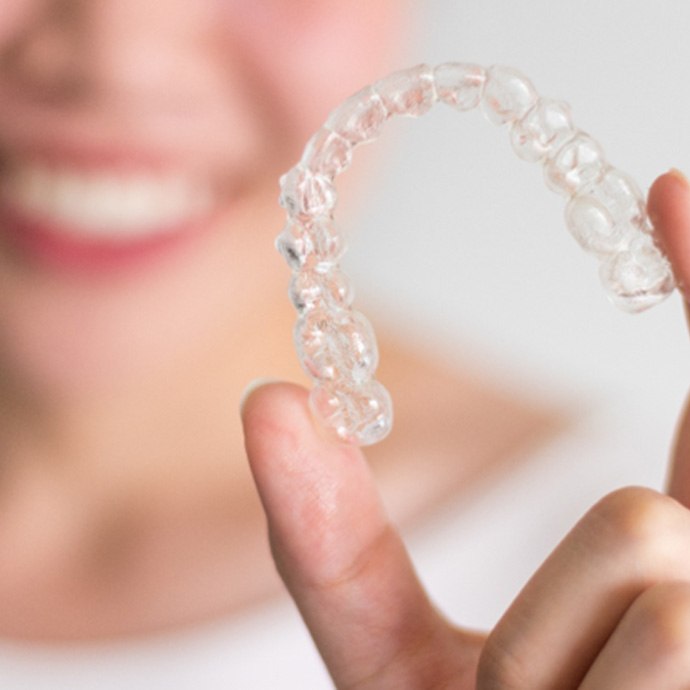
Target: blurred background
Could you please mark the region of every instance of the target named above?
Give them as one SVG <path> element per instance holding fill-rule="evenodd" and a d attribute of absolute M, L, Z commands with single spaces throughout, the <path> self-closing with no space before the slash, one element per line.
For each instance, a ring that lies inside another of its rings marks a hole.
<path fill-rule="evenodd" d="M 569 413 L 574 428 L 490 486 L 463 496 L 405 534 L 421 577 L 439 606 L 457 623 L 485 628 L 493 624 L 537 566 L 587 508 L 611 489 L 633 483 L 662 488 L 674 427 L 690 381 L 689 344 L 678 295 L 645 313 L 631 317 L 610 305 L 598 281 L 597 261 L 584 254 L 567 232 L 563 216 L 565 199 L 546 190 L 540 166 L 524 163 L 512 153 L 506 129 L 491 126 L 477 110 L 462 114 L 440 105 L 422 119 L 389 123 L 372 159 L 359 150 L 352 170 L 361 184 L 338 212 L 352 239 L 345 265 L 358 291 L 357 303 L 380 330 L 386 324 L 419 346 L 435 350 L 449 364 L 468 361 L 503 386 Z M 673 166 L 690 173 L 690 96 L 686 69 L 690 62 L 690 4 L 681 0 L 577 0 L 514 2 L 503 0 L 428 0 L 416 4 L 416 31 L 402 66 L 453 61 L 511 65 L 530 77 L 540 94 L 570 102 L 575 123 L 602 144 L 610 163 L 628 173 L 646 190 L 656 176 Z M 181 633 L 178 641 L 185 654 L 175 655 L 176 635 L 147 643 L 112 645 L 103 651 L 0 649 L 0 686 L 11 688 L 121 688 L 138 676 L 147 690 L 221 686 L 229 663 L 238 689 L 330 687 L 292 604 L 271 602 L 234 620 L 212 626 L 191 640 Z"/>
<path fill-rule="evenodd" d="M 439 105 L 420 121 L 393 122 L 382 138 L 389 150 L 385 168 L 361 197 L 366 200 L 351 219 L 354 235 L 348 261 L 360 300 L 372 302 L 415 341 L 432 333 L 445 357 L 465 356 L 505 385 L 572 409 L 588 430 L 586 444 L 552 449 L 486 493 L 446 509 L 432 524 L 409 535 L 420 574 L 454 620 L 483 627 L 494 622 L 535 567 L 590 505 L 614 487 L 635 484 L 662 487 L 675 423 L 690 381 L 690 358 L 680 299 L 676 294 L 647 313 L 631 316 L 610 305 L 598 281 L 598 262 L 585 254 L 566 231 L 563 216 L 565 199 L 551 193 L 543 183 L 541 166 L 525 163 L 513 154 L 506 129 L 493 127 L 478 110 L 461 114 Z M 419 4 L 417 42 L 409 50 L 409 62 L 469 61 L 485 65 L 504 63 L 525 72 L 540 94 L 569 102 L 575 123 L 601 143 L 610 163 L 630 174 L 645 192 L 657 175 L 671 167 L 690 170 L 690 91 L 688 84 L 690 4 L 676 0 L 531 2 L 430 0 Z"/>
<path fill-rule="evenodd" d="M 597 262 L 584 255 L 568 234 L 563 219 L 565 200 L 544 188 L 540 166 L 521 162 L 511 151 L 506 129 L 491 126 L 477 110 L 463 115 L 439 105 L 420 121 L 392 122 L 382 138 L 389 148 L 386 168 L 364 195 L 349 256 L 359 295 L 382 302 L 401 322 L 430 322 L 437 333 L 459 340 L 481 358 L 505 367 L 518 386 L 524 374 L 532 385 L 606 393 L 614 388 L 662 410 L 676 410 L 687 373 L 684 336 L 676 297 L 641 316 L 630 317 L 611 308 L 598 285 Z M 667 167 L 690 167 L 690 98 L 685 71 L 689 57 L 690 5 L 680 2 L 551 2 L 536 0 L 528 5 L 488 0 L 473 2 L 430 0 L 419 13 L 418 44 L 410 50 L 410 62 L 472 61 L 486 66 L 497 62 L 515 66 L 531 78 L 540 94 L 564 100 L 571 105 L 575 123 L 601 143 L 610 162 L 630 174 L 644 190 Z"/>

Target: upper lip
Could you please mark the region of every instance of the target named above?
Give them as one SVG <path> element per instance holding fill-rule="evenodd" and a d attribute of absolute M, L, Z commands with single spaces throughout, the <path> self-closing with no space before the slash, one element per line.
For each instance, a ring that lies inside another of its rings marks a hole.
<path fill-rule="evenodd" d="M 220 142 L 208 136 L 209 124 L 202 119 L 179 117 L 164 111 L 156 114 L 128 107 L 120 109 L 114 106 L 110 111 L 104 106 L 71 109 L 30 103 L 5 93 L 0 82 L 0 161 L 8 156 L 39 158 L 49 163 L 83 168 L 107 168 L 125 171 L 133 168 L 153 170 L 169 167 L 184 167 L 189 170 L 215 168 L 240 165 L 228 158 L 228 152 L 239 149 L 224 141 Z"/>
<path fill-rule="evenodd" d="M 126 177 L 130 175 L 158 175 L 181 174 L 206 186 L 215 196 L 229 198 L 240 192 L 242 179 L 231 162 L 225 161 L 219 154 L 214 158 L 193 152 L 188 155 L 178 148 L 157 142 L 145 143 L 134 137 L 108 137 L 93 133 L 80 138 L 71 136 L 63 137 L 54 129 L 27 136 L 28 130 L 15 137 L 9 135 L 0 122 L 0 172 L 7 171 L 27 163 L 38 163 L 54 169 L 70 169 L 80 173 L 111 174 Z"/>
<path fill-rule="evenodd" d="M 120 144 L 112 142 L 93 143 L 81 141 L 56 140 L 45 136 L 27 141 L 0 141 L 0 160 L 5 164 L 18 160 L 37 160 L 51 166 L 70 167 L 86 171 L 104 169 L 125 173 L 129 171 L 147 170 L 152 172 L 172 167 L 180 167 L 172 154 L 126 142 Z"/>
<path fill-rule="evenodd" d="M 241 197 L 247 182 L 247 172 L 263 164 L 262 153 L 252 137 L 241 136 L 243 130 L 223 125 L 228 114 L 220 105 L 205 107 L 199 102 L 187 111 L 156 108 L 154 104 L 114 101 L 110 105 L 97 101 L 71 108 L 66 105 L 33 102 L 8 90 L 0 75 L 0 173 L 4 167 L 10 174 L 17 166 L 36 163 L 55 169 L 70 170 L 78 173 L 128 176 L 181 174 L 207 189 L 218 203 Z"/>

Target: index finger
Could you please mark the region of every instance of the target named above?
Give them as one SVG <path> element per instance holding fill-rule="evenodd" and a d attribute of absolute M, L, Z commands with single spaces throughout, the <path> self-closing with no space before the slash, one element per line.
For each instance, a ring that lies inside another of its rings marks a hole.
<path fill-rule="evenodd" d="M 648 199 L 648 213 L 654 225 L 657 239 L 671 262 L 677 282 L 686 300 L 690 297 L 690 184 L 685 176 L 679 171 L 674 169 L 659 177 L 650 188 Z"/>
<path fill-rule="evenodd" d="M 419 582 L 401 540 L 387 518 L 362 453 L 354 447 L 331 443 L 316 432 L 306 405 L 306 391 L 292 385 L 276 384 L 257 389 L 245 403 L 243 414 L 247 452 L 268 519 L 272 547 L 278 568 L 304 619 L 338 687 L 359 688 L 444 687 L 451 681 L 453 687 L 473 687 L 480 642 L 478 637 L 455 630 L 434 609 Z"/>
<path fill-rule="evenodd" d="M 684 175 L 675 169 L 658 178 L 649 190 L 648 211 L 654 225 L 657 238 L 672 264 L 675 276 L 685 300 L 686 316 L 690 315 L 688 303 L 690 296 L 690 185 Z M 677 431 L 668 488 L 671 495 L 687 506 L 690 505 L 690 406 L 686 404 L 686 408 L 683 414 Z"/>

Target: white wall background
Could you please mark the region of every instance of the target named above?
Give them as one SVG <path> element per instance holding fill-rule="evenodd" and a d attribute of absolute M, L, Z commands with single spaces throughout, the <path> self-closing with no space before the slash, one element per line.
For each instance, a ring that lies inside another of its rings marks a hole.
<path fill-rule="evenodd" d="M 505 132 L 488 123 L 478 111 L 462 114 L 440 106 L 422 119 L 395 124 L 381 137 L 389 155 L 382 174 L 373 178 L 355 222 L 349 268 L 362 301 L 378 303 L 378 312 L 392 317 L 419 340 L 431 339 L 449 355 L 474 357 L 489 373 L 524 391 L 579 402 L 597 428 L 591 445 L 567 447 L 481 497 L 457 502 L 430 528 L 409 540 L 422 577 L 442 607 L 456 620 L 479 626 L 491 625 L 534 569 L 586 508 L 612 488 L 628 484 L 662 486 L 674 427 L 690 381 L 690 349 L 678 294 L 643 315 L 632 316 L 618 311 L 608 302 L 598 281 L 597 261 L 583 253 L 567 232 L 563 218 L 565 200 L 545 189 L 540 166 L 524 163 L 513 154 Z M 671 166 L 690 171 L 690 2 L 679 0 L 529 0 L 429 0 L 418 5 L 419 37 L 409 51 L 409 64 L 453 60 L 513 65 L 530 77 L 541 94 L 569 101 L 576 124 L 600 141 L 611 163 L 632 175 L 643 189 Z"/>
<path fill-rule="evenodd" d="M 566 200 L 546 190 L 540 166 L 520 161 L 511 151 L 506 130 L 489 124 L 478 111 L 462 114 L 440 105 L 422 119 L 391 124 L 382 139 L 389 152 L 384 174 L 373 178 L 364 209 L 356 216 L 356 232 L 348 260 L 361 300 L 375 301 L 414 332 L 427 323 L 444 347 L 472 353 L 499 375 L 508 375 L 515 384 L 545 391 L 557 389 L 580 393 L 625 396 L 653 418 L 645 420 L 669 437 L 690 376 L 690 355 L 678 295 L 642 315 L 630 316 L 612 308 L 599 285 L 596 260 L 584 254 L 567 232 L 562 215 Z M 570 102 L 576 124 L 601 142 L 610 162 L 633 176 L 645 190 L 657 175 L 673 166 L 690 171 L 690 3 L 683 1 L 532 0 L 528 3 L 503 0 L 429 0 L 418 7 L 418 40 L 409 50 L 409 62 L 471 61 L 486 65 L 498 62 L 517 67 L 531 78 L 540 93 Z"/>

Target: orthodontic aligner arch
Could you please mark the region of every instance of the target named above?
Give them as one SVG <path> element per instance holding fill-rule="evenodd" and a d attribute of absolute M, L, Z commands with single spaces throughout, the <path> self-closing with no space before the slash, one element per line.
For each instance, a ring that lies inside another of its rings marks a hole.
<path fill-rule="evenodd" d="M 511 67 L 496 65 L 486 68 L 470 63 L 447 62 L 434 68 L 424 64 L 392 74 L 353 95 L 336 108 L 309 141 L 299 162 L 280 179 L 280 203 L 288 212 L 288 223 L 275 242 L 293 272 L 288 294 L 299 315 L 293 336 L 301 364 L 315 384 L 310 396 L 311 409 L 320 422 L 341 440 L 366 446 L 382 440 L 392 428 L 393 412 L 389 393 L 373 376 L 379 359 L 374 331 L 365 317 L 353 309 L 353 288 L 338 264 L 345 250 L 344 238 L 332 218 L 338 197 L 333 180 L 350 165 L 355 147 L 376 140 L 388 119 L 399 115 L 420 117 L 439 101 L 462 112 L 479 107 L 491 123 L 508 126 L 513 149 L 522 160 L 542 163 L 547 187 L 568 198 L 565 210 L 566 225 L 581 247 L 600 261 L 600 278 L 611 301 L 626 312 L 640 312 L 662 301 L 675 287 L 670 265 L 653 241 L 653 228 L 645 210 L 645 197 L 631 178 L 606 162 L 601 146 L 589 135 L 574 126 L 568 104 L 539 96 L 529 79 Z"/>

